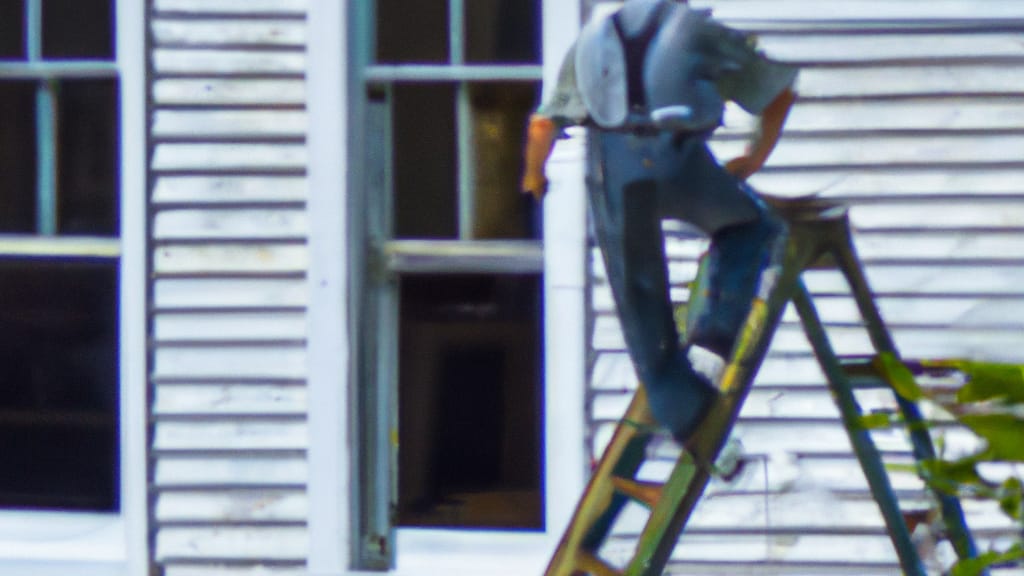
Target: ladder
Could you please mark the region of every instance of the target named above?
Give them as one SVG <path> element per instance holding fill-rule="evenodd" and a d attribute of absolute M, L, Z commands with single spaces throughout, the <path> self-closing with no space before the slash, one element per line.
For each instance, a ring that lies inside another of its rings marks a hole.
<path fill-rule="evenodd" d="M 790 227 L 783 261 L 773 273 L 777 274 L 776 284 L 764 300 L 756 298 L 717 385 L 721 393 L 696 433 L 688 440 L 667 480 L 662 485 L 639 481 L 635 477 L 646 456 L 647 445 L 658 428 L 650 412 L 643 387 L 639 387 L 619 423 L 578 504 L 573 517 L 551 559 L 544 576 L 660 576 L 681 533 L 709 481 L 716 460 L 738 416 L 787 303 L 792 302 L 830 386 L 854 450 L 883 517 L 904 575 L 927 575 L 889 481 L 881 456 L 861 418 L 862 412 L 853 392 L 856 382 L 864 382 L 873 365 L 862 358 L 844 359 L 837 356 L 800 275 L 810 268 L 838 268 L 848 282 L 875 351 L 899 362 L 897 350 L 876 306 L 852 243 L 846 207 L 812 197 L 795 199 L 766 199 Z M 632 558 L 624 568 L 613 567 L 597 555 L 622 507 L 631 499 L 644 505 L 651 511 Z M 935 494 L 950 541 L 960 558 L 976 557 L 976 548 L 967 529 L 959 499 L 943 494 Z M 917 404 L 896 394 L 897 403 L 909 434 L 914 457 L 918 462 L 935 458 L 935 450 Z M 885 375 L 875 372 L 872 385 L 885 387 Z"/>

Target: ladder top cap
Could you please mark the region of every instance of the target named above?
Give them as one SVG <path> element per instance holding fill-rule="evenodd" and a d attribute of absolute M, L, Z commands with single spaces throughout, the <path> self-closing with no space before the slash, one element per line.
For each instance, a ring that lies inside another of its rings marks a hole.
<path fill-rule="evenodd" d="M 763 200 L 784 218 L 791 221 L 802 220 L 839 220 L 846 217 L 848 208 L 844 203 L 815 196 L 782 197 L 762 195 Z"/>

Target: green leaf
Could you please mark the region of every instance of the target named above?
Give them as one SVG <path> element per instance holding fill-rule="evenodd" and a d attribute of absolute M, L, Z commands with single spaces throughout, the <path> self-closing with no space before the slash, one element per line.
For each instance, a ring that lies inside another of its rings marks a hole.
<path fill-rule="evenodd" d="M 997 564 L 1013 562 L 1024 558 L 1024 549 L 1021 544 L 1016 544 L 1006 551 L 1001 553 L 994 551 L 986 552 L 975 558 L 963 559 L 957 562 L 952 568 L 950 572 L 950 576 L 976 576 L 980 574 L 987 568 Z"/>
<path fill-rule="evenodd" d="M 891 416 L 889 413 L 881 412 L 876 412 L 868 414 L 859 417 L 859 425 L 864 429 L 869 430 L 886 429 L 892 426 Z"/>
<path fill-rule="evenodd" d="M 881 352 L 872 359 L 872 364 L 885 381 L 904 399 L 912 401 L 918 401 L 924 397 L 924 393 L 918 385 L 911 371 L 891 352 Z"/>
<path fill-rule="evenodd" d="M 959 420 L 974 432 L 986 440 L 989 445 L 982 455 L 985 460 L 1024 462 L 1024 421 L 1011 414 L 967 414 L 958 416 Z"/>
<path fill-rule="evenodd" d="M 1002 491 L 1002 496 L 1000 499 L 1000 508 L 1010 517 L 1017 520 L 1021 520 L 1024 509 L 1024 488 L 1019 478 L 1011 477 L 1006 480 L 1001 487 Z"/>
<path fill-rule="evenodd" d="M 933 489 L 956 496 L 961 486 L 982 486 L 986 483 L 977 472 L 977 457 L 971 456 L 960 460 L 950 461 L 935 459 L 921 461 L 921 465 L 924 479 Z"/>
<path fill-rule="evenodd" d="M 1004 364 L 963 360 L 934 360 L 921 362 L 925 366 L 955 369 L 965 374 L 969 381 L 957 392 L 957 400 L 962 403 L 977 402 L 996 399 L 1003 399 L 1012 403 L 1024 403 L 1024 366 L 1011 364 Z"/>

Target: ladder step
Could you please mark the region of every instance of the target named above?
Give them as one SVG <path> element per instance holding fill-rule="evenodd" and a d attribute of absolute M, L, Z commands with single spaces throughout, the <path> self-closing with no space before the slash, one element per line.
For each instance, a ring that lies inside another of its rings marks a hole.
<path fill-rule="evenodd" d="M 631 480 L 619 477 L 613 477 L 612 482 L 616 491 L 634 500 L 643 504 L 649 508 L 655 507 L 662 496 L 664 483 Z"/>
<path fill-rule="evenodd" d="M 595 576 L 624 576 L 622 572 L 616 569 L 603 560 L 588 552 L 581 551 L 578 555 L 576 568 Z"/>

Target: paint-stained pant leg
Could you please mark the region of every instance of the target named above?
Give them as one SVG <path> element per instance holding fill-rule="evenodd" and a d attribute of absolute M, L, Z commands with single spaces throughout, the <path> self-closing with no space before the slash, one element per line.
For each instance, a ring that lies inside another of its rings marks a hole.
<path fill-rule="evenodd" d="M 695 372 L 680 345 L 673 318 L 663 240 L 660 223 L 663 215 L 656 183 L 652 177 L 653 141 L 625 134 L 596 132 L 590 147 L 588 182 L 595 232 L 600 245 L 626 343 L 639 376 L 647 389 L 652 412 L 658 422 L 669 429 L 678 440 L 685 440 L 701 420 L 716 393 L 704 377 Z"/>

